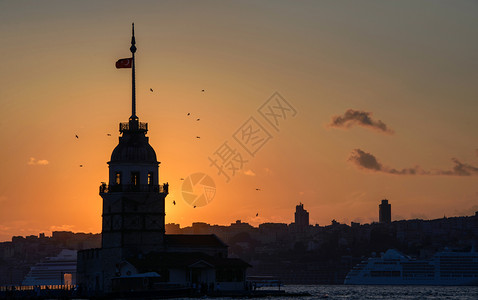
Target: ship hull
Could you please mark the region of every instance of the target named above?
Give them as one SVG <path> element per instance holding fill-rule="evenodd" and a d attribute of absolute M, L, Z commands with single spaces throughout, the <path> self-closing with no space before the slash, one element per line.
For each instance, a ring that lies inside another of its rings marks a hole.
<path fill-rule="evenodd" d="M 436 253 L 431 259 L 425 260 L 421 260 L 413 259 L 395 250 L 391 249 L 380 257 L 373 257 L 363 261 L 352 269 L 347 275 L 344 284 L 351 285 L 413 285 L 446 286 L 478 286 L 478 253 L 474 251 L 468 252 L 457 252 L 445 251 Z"/>
<path fill-rule="evenodd" d="M 462 279 L 458 278 L 454 280 L 422 280 L 412 279 L 414 280 L 400 279 L 390 280 L 382 278 L 370 279 L 352 278 L 354 279 L 346 279 L 343 284 L 350 285 L 415 285 L 438 286 L 478 286 L 478 278 L 474 279 L 468 279 L 470 278 Z"/>

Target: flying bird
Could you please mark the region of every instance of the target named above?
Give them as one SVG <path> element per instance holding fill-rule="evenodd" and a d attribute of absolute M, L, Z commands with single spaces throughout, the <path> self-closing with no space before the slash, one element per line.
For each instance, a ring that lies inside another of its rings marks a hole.
<path fill-rule="evenodd" d="M 261 189 L 257 188 L 256 187 L 256 191 L 261 191 Z"/>
<path fill-rule="evenodd" d="M 150 91 L 153 92 L 153 90 L 154 89 L 150 88 Z"/>
<path fill-rule="evenodd" d="M 256 217 L 258 217 L 258 213 L 256 213 Z"/>
<path fill-rule="evenodd" d="M 184 180 L 184 178 L 180 178 L 180 180 Z"/>
<path fill-rule="evenodd" d="M 201 137 L 199 136 L 195 137 L 198 139 Z"/>
<path fill-rule="evenodd" d="M 193 208 L 196 208 L 196 206 L 195 204 Z"/>
<path fill-rule="evenodd" d="M 173 199 L 173 205 L 176 205 L 176 203 Z"/>
<path fill-rule="evenodd" d="M 78 135 L 76 135 L 74 136 L 78 139 L 79 138 Z"/>
<path fill-rule="evenodd" d="M 111 134 L 109 133 L 107 133 L 107 136 L 111 136 Z"/>
<path fill-rule="evenodd" d="M 200 121 L 199 117 L 196 121 Z"/>
<path fill-rule="evenodd" d="M 190 114 L 191 113 L 187 113 L 188 117 Z"/>
<path fill-rule="evenodd" d="M 83 167 L 83 165 L 79 165 L 79 167 Z"/>
<path fill-rule="evenodd" d="M 202 88 L 201 92 L 205 92 L 204 88 L 203 90 Z"/>

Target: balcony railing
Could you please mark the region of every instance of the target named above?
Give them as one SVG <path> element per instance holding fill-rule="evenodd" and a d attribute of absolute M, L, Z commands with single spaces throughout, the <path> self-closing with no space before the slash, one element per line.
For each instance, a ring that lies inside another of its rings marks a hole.
<path fill-rule="evenodd" d="M 140 122 L 136 122 L 132 123 L 134 127 L 137 125 L 138 128 L 132 128 L 131 127 L 129 122 L 121 122 L 123 123 L 119 123 L 119 128 L 120 132 L 129 131 L 131 130 L 146 131 L 147 133 L 148 129 L 148 123 Z"/>
<path fill-rule="evenodd" d="M 157 192 L 161 193 L 168 194 L 168 192 L 169 186 L 167 182 L 166 184 L 158 185 L 142 185 L 124 184 L 120 184 L 110 185 L 104 184 L 100 185 L 99 190 L 100 194 L 108 193 L 123 192 Z"/>

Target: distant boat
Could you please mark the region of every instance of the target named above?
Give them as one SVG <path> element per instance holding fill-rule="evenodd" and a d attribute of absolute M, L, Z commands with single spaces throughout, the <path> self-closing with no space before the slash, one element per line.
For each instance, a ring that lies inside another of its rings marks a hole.
<path fill-rule="evenodd" d="M 478 253 L 473 249 L 469 252 L 454 252 L 447 250 L 436 253 L 430 260 L 421 260 L 413 259 L 395 250 L 391 249 L 385 252 L 381 257 L 373 257 L 363 261 L 354 267 L 347 275 L 343 284 L 358 285 L 446 285 L 450 286 L 471 285 L 478 285 Z"/>
<path fill-rule="evenodd" d="M 34 265 L 24 279 L 22 285 L 26 286 L 49 285 L 76 285 L 77 250 L 72 250 L 64 249 L 55 257 L 48 257 L 43 261 Z"/>

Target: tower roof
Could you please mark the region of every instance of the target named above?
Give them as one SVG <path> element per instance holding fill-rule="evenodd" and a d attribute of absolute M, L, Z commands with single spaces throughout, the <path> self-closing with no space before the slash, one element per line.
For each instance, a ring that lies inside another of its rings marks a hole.
<path fill-rule="evenodd" d="M 112 153 L 110 163 L 115 163 L 119 162 L 126 163 L 158 163 L 155 151 L 149 143 L 144 131 L 133 131 L 131 132 L 123 132 L 123 136 L 119 140 L 119 144 L 115 148 Z"/>
<path fill-rule="evenodd" d="M 132 54 L 132 65 L 127 67 L 132 67 L 132 113 L 129 119 L 129 122 L 119 124 L 119 130 L 122 135 L 119 139 L 119 143 L 113 151 L 111 157 L 110 163 L 151 163 L 158 164 L 155 151 L 149 143 L 149 139 L 146 135 L 148 128 L 147 123 L 141 123 L 136 115 L 135 71 L 135 53 L 137 49 L 135 45 L 136 43 L 134 33 L 134 22 L 132 25 L 132 34 L 130 50 Z"/>

